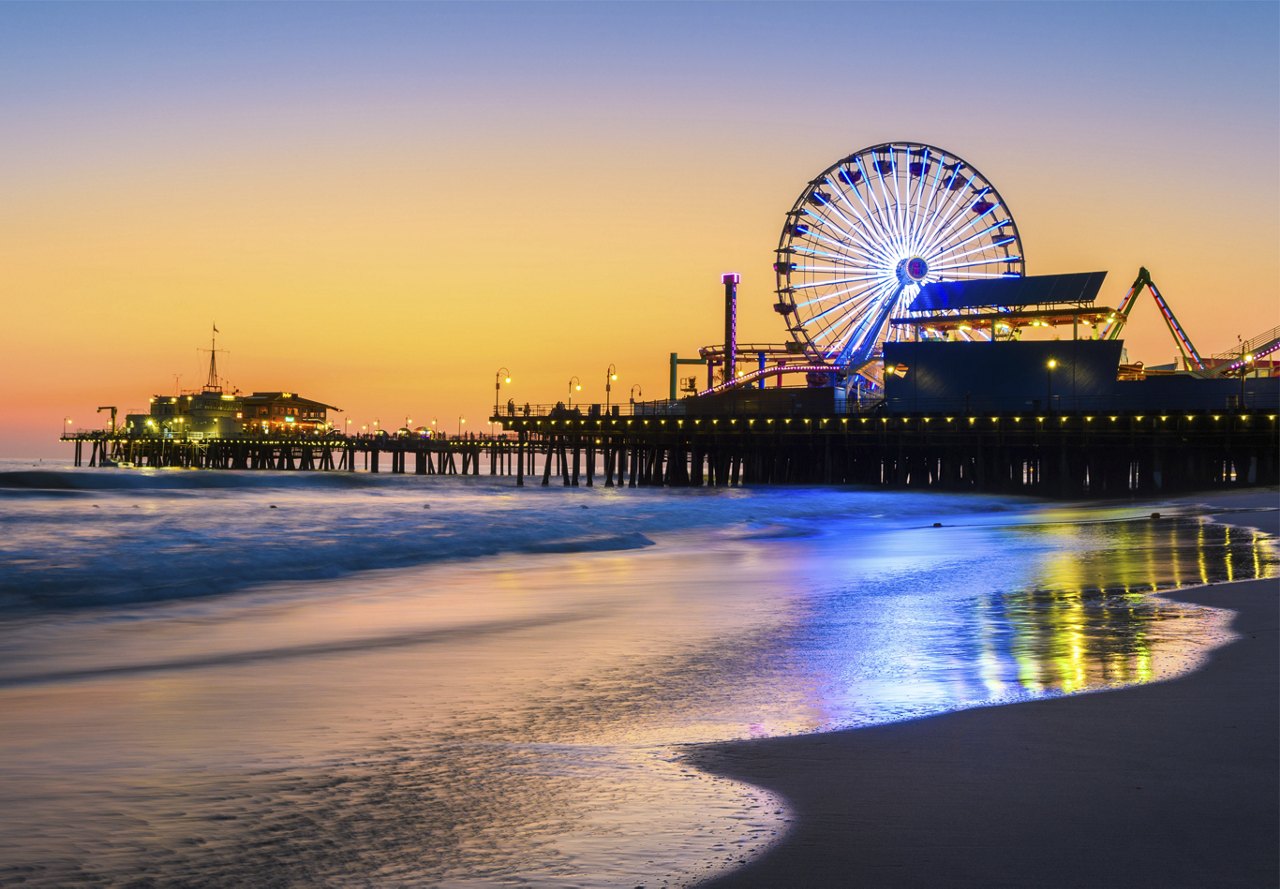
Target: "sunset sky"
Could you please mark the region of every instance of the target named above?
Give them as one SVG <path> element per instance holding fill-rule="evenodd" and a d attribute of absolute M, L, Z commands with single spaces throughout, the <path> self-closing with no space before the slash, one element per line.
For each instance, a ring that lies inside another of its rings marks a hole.
<path fill-rule="evenodd" d="M 0 456 L 69 456 L 55 440 L 66 416 L 79 428 L 106 424 L 96 405 L 145 410 L 149 395 L 202 384 L 211 322 L 220 327 L 221 372 L 241 390 L 290 390 L 343 407 L 355 423 L 430 422 L 484 431 L 498 367 L 513 372 L 501 398 L 548 403 L 565 397 L 570 376 L 581 377 L 583 401 L 602 401 L 606 366 L 618 365 L 617 401 L 639 383 L 646 399 L 666 393 L 668 353 L 722 340 L 720 273 L 741 272 L 740 342 L 783 341 L 770 267 L 785 213 L 810 178 L 844 155 L 881 141 L 912 140 L 936 144 L 976 165 L 1008 201 L 1022 234 L 1029 274 L 1107 270 L 1101 301 L 1113 306 L 1145 264 L 1202 353 L 1220 352 L 1280 320 L 1280 4 L 987 4 L 308 4 L 0 3 L 0 297 Z M 1150 300 L 1138 305 L 1125 332 L 1131 359 L 1164 364 L 1176 351 Z"/>

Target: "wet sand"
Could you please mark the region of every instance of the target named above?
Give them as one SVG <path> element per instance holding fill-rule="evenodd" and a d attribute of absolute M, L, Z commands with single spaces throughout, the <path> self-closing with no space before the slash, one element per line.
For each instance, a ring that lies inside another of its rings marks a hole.
<path fill-rule="evenodd" d="M 818 735 L 765 739 L 709 746 L 694 757 L 708 771 L 765 788 L 787 800 L 795 821 L 782 841 L 741 869 L 709 882 L 708 887 L 840 886 L 857 887 L 1017 886 L 1056 887 L 1267 887 L 1280 885 L 1280 598 L 1277 580 L 1256 580 L 1184 590 L 1169 598 L 1233 610 L 1238 640 L 1212 653 L 1203 669 L 1168 681 L 1114 691 L 963 711 L 922 720 Z M 1233 509 L 1276 509 L 1277 492 L 1205 497 L 1219 520 L 1280 534 L 1276 511 L 1233 513 Z"/>

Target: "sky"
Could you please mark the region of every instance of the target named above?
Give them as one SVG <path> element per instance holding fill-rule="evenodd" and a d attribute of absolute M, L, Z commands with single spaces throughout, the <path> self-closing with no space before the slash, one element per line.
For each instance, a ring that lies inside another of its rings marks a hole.
<path fill-rule="evenodd" d="M 219 326 L 219 372 L 242 391 L 290 390 L 343 408 L 337 423 L 425 424 L 485 431 L 499 367 L 512 372 L 501 401 L 557 402 L 577 376 L 583 402 L 603 401 L 607 367 L 617 366 L 613 400 L 664 396 L 669 356 L 723 340 L 721 273 L 741 273 L 738 342 L 783 342 L 771 263 L 786 212 L 809 180 L 838 159 L 873 144 L 904 139 L 937 145 L 975 165 L 1006 199 L 1020 230 L 1029 274 L 1107 270 L 1100 301 L 1114 306 L 1145 265 L 1201 352 L 1215 354 L 1280 322 L 1280 5 L 1273 3 L 700 3 L 55 3 L 0 3 L 0 456 L 68 457 L 59 430 L 106 425 L 100 404 L 145 412 L 148 396 L 204 383 L 211 324 Z M 1124 330 L 1130 359 L 1165 364 L 1176 352 L 1151 300 L 1143 301 Z"/>

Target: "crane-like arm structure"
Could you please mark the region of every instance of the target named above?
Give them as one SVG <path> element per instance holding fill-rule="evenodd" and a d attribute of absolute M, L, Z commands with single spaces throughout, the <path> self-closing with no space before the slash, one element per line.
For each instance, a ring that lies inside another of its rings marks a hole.
<path fill-rule="evenodd" d="M 1137 277 L 1117 309 L 1115 317 L 1102 332 L 1102 339 L 1113 340 L 1118 338 L 1132 308 L 1144 287 L 1150 291 L 1180 352 L 1185 368 L 1189 370 L 1203 370 L 1205 365 L 1191 341 L 1167 303 L 1152 280 L 1146 267 L 1141 267 Z"/>

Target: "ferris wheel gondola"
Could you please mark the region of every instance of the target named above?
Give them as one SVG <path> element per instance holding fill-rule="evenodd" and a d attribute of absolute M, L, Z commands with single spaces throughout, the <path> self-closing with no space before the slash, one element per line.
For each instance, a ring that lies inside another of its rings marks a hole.
<path fill-rule="evenodd" d="M 839 370 L 855 371 L 880 357 L 883 342 L 905 335 L 888 321 L 904 313 L 923 285 L 939 281 L 1023 276 L 1025 269 L 1023 250 L 1014 217 L 993 185 L 972 165 L 955 155 L 923 143 L 893 142 L 867 147 L 833 164 L 807 184 L 789 213 L 777 247 L 777 306 L 794 340 L 811 361 Z"/>

